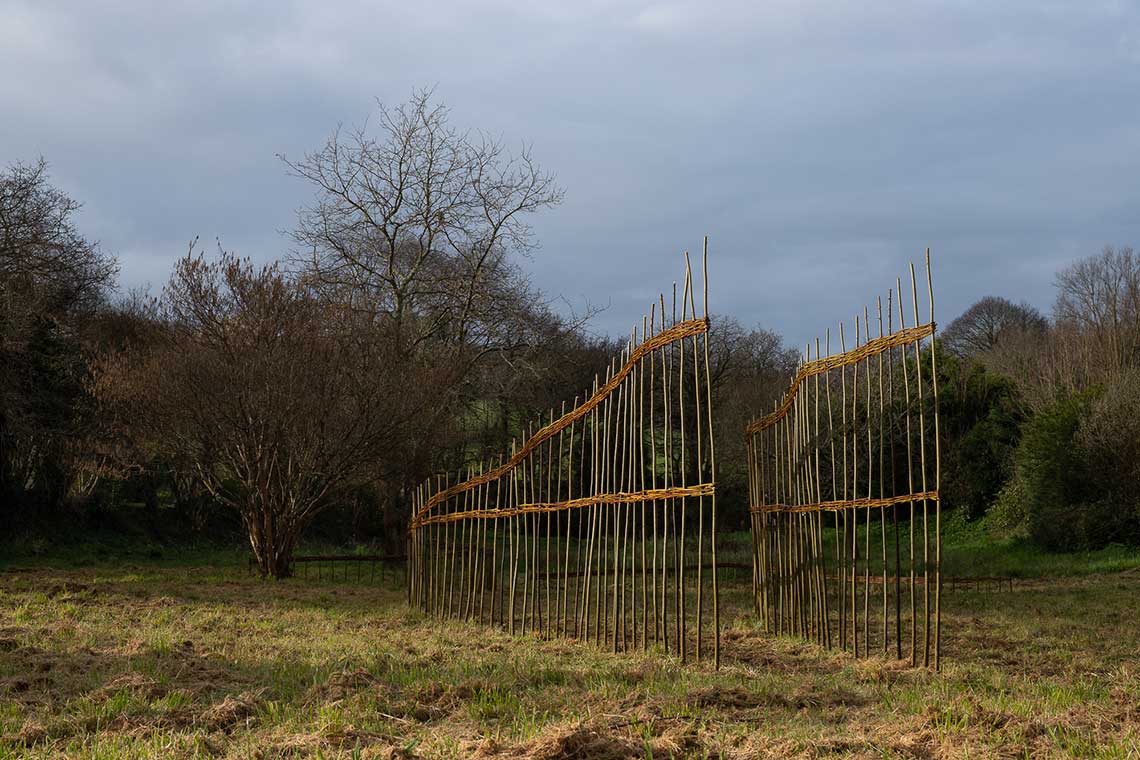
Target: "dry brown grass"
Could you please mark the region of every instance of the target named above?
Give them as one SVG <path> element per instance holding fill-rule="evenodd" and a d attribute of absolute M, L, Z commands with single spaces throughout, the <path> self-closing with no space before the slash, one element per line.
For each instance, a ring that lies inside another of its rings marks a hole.
<path fill-rule="evenodd" d="M 735 588 L 728 593 L 723 667 L 688 666 L 650 654 L 611 655 L 578 643 L 508 636 L 503 632 L 431 620 L 404 606 L 400 589 L 301 581 L 264 582 L 227 570 L 143 570 L 35 571 L 0 574 L 0 757 L 376 757 L 628 758 L 697 757 L 909 758 L 1140 756 L 1140 628 L 1136 610 L 1140 576 L 1122 573 L 1023 586 L 1013 592 L 947 595 L 946 671 L 939 675 L 878 658 L 857 662 L 794 640 L 770 638 L 757 630 Z"/>

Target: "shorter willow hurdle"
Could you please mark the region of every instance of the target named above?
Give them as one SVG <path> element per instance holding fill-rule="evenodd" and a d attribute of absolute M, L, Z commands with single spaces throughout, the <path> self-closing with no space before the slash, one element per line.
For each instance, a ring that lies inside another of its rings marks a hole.
<path fill-rule="evenodd" d="M 901 277 L 883 302 L 855 317 L 853 336 L 839 324 L 839 353 L 832 353 L 831 332 L 805 349 L 793 382 L 771 413 L 747 426 L 747 439 L 755 610 L 767 631 L 798 636 L 863 657 L 880 648 L 883 655 L 908 656 L 912 665 L 941 666 L 941 549 L 940 456 L 933 289 L 928 249 L 926 257 L 927 322 L 920 322 L 920 301 L 914 266 L 910 268 L 910 299 L 903 299 Z"/>
<path fill-rule="evenodd" d="M 706 241 L 703 316 L 697 316 L 696 288 L 688 259 L 679 303 L 676 283 L 669 313 L 663 295 L 633 332 L 625 349 L 583 398 L 525 429 L 506 457 L 428 480 L 416 490 L 408 535 L 408 601 L 433 615 L 501 627 L 513 633 L 580 639 L 617 651 L 652 648 L 686 659 L 720 658 L 720 615 L 716 555 L 716 469 L 710 403 Z"/>

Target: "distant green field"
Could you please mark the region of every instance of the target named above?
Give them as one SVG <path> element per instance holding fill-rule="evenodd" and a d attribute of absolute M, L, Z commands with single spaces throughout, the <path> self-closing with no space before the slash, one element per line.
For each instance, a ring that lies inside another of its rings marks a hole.
<path fill-rule="evenodd" d="M 40 537 L 0 542 L 0 567 L 120 567 L 125 563 L 151 566 L 184 567 L 240 565 L 246 562 L 250 552 L 239 536 L 226 543 L 216 541 L 199 543 L 159 542 L 140 535 L 119 535 L 108 533 L 85 538 L 64 534 L 57 542 Z M 997 539 L 989 535 L 982 523 L 963 523 L 950 514 L 945 520 L 943 544 L 943 569 L 946 576 L 966 577 L 983 576 L 1010 576 L 1018 578 L 1067 577 L 1095 573 L 1105 573 L 1140 568 L 1140 548 L 1115 545 L 1089 552 L 1057 553 L 1046 552 L 1021 539 Z M 749 535 L 746 531 L 721 533 L 718 543 L 719 558 L 724 562 L 750 563 Z M 376 547 L 340 545 L 311 541 L 299 547 L 298 554 L 378 553 Z M 876 522 L 872 531 L 872 553 L 877 559 L 879 550 L 879 529 Z M 834 534 L 825 521 L 824 544 L 829 550 L 834 543 Z M 893 562 L 892 538 L 888 536 L 888 562 Z M 864 541 L 864 531 L 860 528 L 860 547 Z"/>
<path fill-rule="evenodd" d="M 1021 539 L 998 539 L 991 537 L 980 524 L 964 524 L 949 518 L 944 526 L 943 545 L 943 574 L 947 577 L 1008 576 L 1015 578 L 1058 578 L 1100 573 L 1109 573 L 1140 568 L 1140 548 L 1115 545 L 1089 552 L 1049 553 Z M 722 536 L 719 554 L 724 561 L 750 562 L 749 537 L 748 533 L 733 533 Z M 880 530 L 876 521 L 872 527 L 871 545 L 876 569 L 880 560 Z M 834 531 L 825 524 L 823 541 L 828 562 L 833 561 Z M 893 535 L 888 533 L 888 567 L 893 565 Z M 865 531 L 859 528 L 859 547 L 864 547 Z M 906 540 L 905 522 L 902 527 L 904 544 Z"/>

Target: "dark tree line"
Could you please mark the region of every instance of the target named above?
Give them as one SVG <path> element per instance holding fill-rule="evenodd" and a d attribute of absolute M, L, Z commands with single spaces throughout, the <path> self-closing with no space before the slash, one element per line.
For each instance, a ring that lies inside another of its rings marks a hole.
<path fill-rule="evenodd" d="M 3 509 L 30 522 L 29 503 L 48 511 L 103 509 L 140 501 L 151 513 L 171 509 L 189 530 L 202 530 L 226 514 L 237 515 L 262 573 L 283 576 L 297 544 L 329 514 L 349 515 L 349 538 L 400 551 L 408 517 L 410 490 L 425 477 L 493 458 L 602 375 L 624 342 L 590 335 L 582 328 L 592 312 L 564 318 L 530 284 L 520 264 L 537 249 L 528 218 L 561 202 L 562 191 L 526 150 L 512 154 L 498 139 L 452 127 L 448 112 L 423 91 L 398 108 L 383 107 L 373 128 L 336 132 L 321 149 L 297 159 L 282 158 L 288 172 L 313 188 L 313 201 L 299 211 L 291 247 L 278 262 L 261 267 L 222 249 L 207 253 L 193 243 L 160 292 L 113 299 L 116 261 L 80 235 L 73 224 L 77 204 L 50 186 L 44 164 L 13 166 L 2 178 L 0 285 L 4 370 L 0 380 L 0 475 L 5 495 Z M 718 317 L 714 319 L 711 368 L 721 445 L 731 452 L 756 402 L 757 384 L 776 394 L 793 366 L 777 335 Z M 721 471 L 743 505 L 746 498 L 743 466 Z"/>
<path fill-rule="evenodd" d="M 282 158 L 287 171 L 313 188 L 281 261 L 260 267 L 221 249 L 208 254 L 193 244 L 158 294 L 113 298 L 117 261 L 76 229 L 78 203 L 50 185 L 45 162 L 11 165 L 0 179 L 0 518 L 32 525 L 54 512 L 102 510 L 139 502 L 153 515 L 168 509 L 188 531 L 202 531 L 227 516 L 239 522 L 263 573 L 280 576 L 305 533 L 344 521 L 339 540 L 373 541 L 399 552 L 409 516 L 409 493 L 426 476 L 489 460 L 590 386 L 625 343 L 585 332 L 590 314 L 564 318 L 529 283 L 522 264 L 537 248 L 528 220 L 562 201 L 562 191 L 526 150 L 514 154 L 488 135 L 454 129 L 445 110 L 422 91 L 397 108 L 383 108 L 374 128 L 336 132 L 321 149 L 297 159 Z M 983 298 L 947 327 L 938 341 L 947 506 L 1058 549 L 1140 539 L 1140 259 L 1129 249 L 1108 249 L 1060 271 L 1052 317 L 999 297 Z M 716 315 L 708 339 L 723 526 L 744 528 L 748 506 L 743 427 L 783 393 L 799 359 L 777 334 Z"/>
<path fill-rule="evenodd" d="M 947 422 L 947 494 L 951 505 L 964 505 L 972 517 L 988 515 L 999 528 L 1053 549 L 1095 548 L 1114 542 L 1140 544 L 1140 321 L 1140 259 L 1131 248 L 1105 247 L 1100 254 L 1081 259 L 1059 271 L 1055 280 L 1057 294 L 1051 320 L 1030 307 L 994 297 L 983 298 L 944 330 L 942 346 L 951 361 L 944 361 L 944 418 Z"/>

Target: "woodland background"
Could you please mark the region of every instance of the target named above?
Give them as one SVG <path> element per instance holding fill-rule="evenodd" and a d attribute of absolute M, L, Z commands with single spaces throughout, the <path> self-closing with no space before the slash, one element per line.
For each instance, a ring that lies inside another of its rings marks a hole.
<path fill-rule="evenodd" d="M 591 312 L 569 314 L 528 282 L 527 261 L 539 253 L 527 219 L 561 202 L 564 191 L 527 151 L 513 152 L 488 135 L 456 128 L 428 92 L 420 92 L 364 129 L 342 129 L 303 159 L 282 159 L 282 171 L 313 189 L 276 263 L 258 266 L 221 247 L 193 241 L 158 293 L 118 292 L 116 256 L 85 236 L 74 221 L 80 202 L 55 189 L 44 159 L 13 162 L 0 172 L 0 523 L 8 527 L 4 541 L 22 551 L 117 534 L 152 546 L 247 542 L 265 574 L 286 574 L 288 558 L 303 540 L 402 552 L 411 488 L 430 475 L 495 457 L 524 435 L 526 426 L 585 392 L 630 338 L 591 334 Z M 951 520 L 974 524 L 996 540 L 1016 539 L 1048 552 L 1140 545 L 1140 259 L 1130 247 L 1107 246 L 1058 270 L 1051 314 L 1020 302 L 1017 292 L 985 293 L 964 313 L 938 327 L 944 500 Z M 718 313 L 711 318 L 710 349 L 722 526 L 745 530 L 748 507 L 742 429 L 784 391 L 800 353 L 772 331 Z"/>

